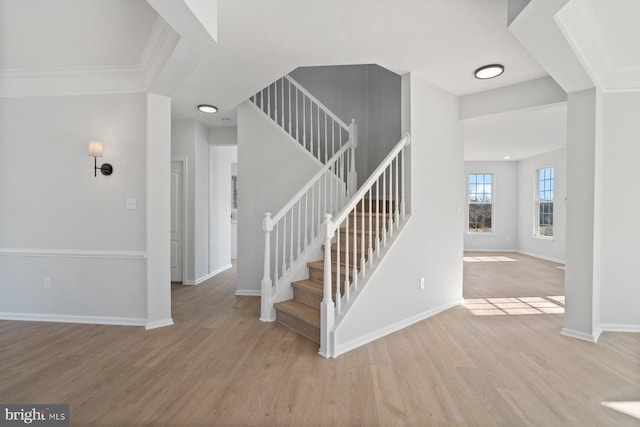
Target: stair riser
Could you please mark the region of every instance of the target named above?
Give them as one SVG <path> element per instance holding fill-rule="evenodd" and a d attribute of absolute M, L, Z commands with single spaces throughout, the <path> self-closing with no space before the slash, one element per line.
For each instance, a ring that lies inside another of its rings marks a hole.
<path fill-rule="evenodd" d="M 347 258 L 345 252 L 341 250 L 340 253 L 340 263 L 344 265 Z M 332 262 L 336 262 L 338 261 L 337 256 L 337 250 L 333 249 L 332 248 L 331 254 L 332 258 Z M 358 269 L 360 266 L 362 261 L 362 257 L 361 256 L 360 251 L 358 251 L 357 262 Z M 351 269 L 353 265 L 353 253 L 349 251 L 349 263 Z M 369 254 L 365 254 L 365 263 L 367 259 Z"/>
<path fill-rule="evenodd" d="M 309 291 L 303 288 L 299 288 L 294 286 L 294 300 L 298 301 L 313 308 L 320 309 L 320 304 L 322 300 L 322 296 L 315 293 Z"/>
<path fill-rule="evenodd" d="M 346 241 L 340 240 L 340 252 L 344 253 L 349 252 L 351 257 L 354 251 L 354 243 L 350 238 L 349 242 L 349 246 L 347 248 Z M 362 251 L 362 240 L 357 240 L 355 245 L 355 249 L 358 256 Z M 364 253 L 367 254 L 369 249 L 369 240 L 365 238 L 364 245 Z M 376 246 L 376 242 L 375 237 L 371 243 L 371 247 L 375 252 Z M 337 250 L 337 246 L 338 246 L 336 242 L 334 242 L 331 247 L 332 250 Z"/>
<path fill-rule="evenodd" d="M 320 342 L 320 329 L 284 312 L 280 311 L 277 311 L 276 318 L 277 321 L 309 339 L 319 344 Z"/>
<path fill-rule="evenodd" d="M 309 267 L 309 279 L 317 281 L 323 283 L 324 281 L 324 274 L 323 270 L 313 268 Z M 346 275 L 341 268 L 340 280 L 340 284 L 343 285 L 346 278 Z M 350 266 L 349 277 L 351 282 L 353 274 L 352 266 Z M 332 275 L 332 285 L 334 284 L 336 275 L 335 272 Z"/>
<path fill-rule="evenodd" d="M 385 212 L 389 212 L 393 210 L 396 206 L 395 202 L 391 202 L 381 200 L 377 202 L 379 211 L 381 212 L 385 209 Z M 365 199 L 364 204 L 364 208 L 365 212 L 369 212 L 369 201 Z M 371 210 L 376 213 L 376 201 L 372 199 L 371 204 Z M 360 213 L 363 207 L 361 206 L 363 202 L 358 202 L 356 209 Z"/>

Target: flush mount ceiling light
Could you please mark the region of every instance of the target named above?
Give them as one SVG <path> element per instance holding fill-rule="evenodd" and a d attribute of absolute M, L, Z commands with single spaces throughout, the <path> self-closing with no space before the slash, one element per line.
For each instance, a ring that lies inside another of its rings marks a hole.
<path fill-rule="evenodd" d="M 478 68 L 474 73 L 475 77 L 479 79 L 490 79 L 496 77 L 500 75 L 504 72 L 504 66 L 500 64 L 491 64 Z"/>
<path fill-rule="evenodd" d="M 202 104 L 197 106 L 197 108 L 200 112 L 208 114 L 214 114 L 218 112 L 218 108 L 215 106 L 207 104 Z"/>

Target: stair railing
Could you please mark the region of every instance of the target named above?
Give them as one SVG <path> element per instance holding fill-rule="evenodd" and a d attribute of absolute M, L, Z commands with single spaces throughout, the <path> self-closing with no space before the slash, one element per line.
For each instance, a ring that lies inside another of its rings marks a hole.
<path fill-rule="evenodd" d="M 286 285 L 290 283 L 291 275 L 305 262 L 310 250 L 319 246 L 322 230 L 323 213 L 329 212 L 336 213 L 341 209 L 349 198 L 352 191 L 352 185 L 349 181 L 352 176 L 351 169 L 354 164 L 354 140 L 347 141 L 301 190 L 285 204 L 279 212 L 272 216 L 268 211 L 263 220 L 263 229 L 265 233 L 264 256 L 264 272 L 261 284 L 261 321 L 275 321 L 274 296 Z M 356 125 L 352 123 L 354 130 Z"/>
<path fill-rule="evenodd" d="M 286 75 L 249 98 L 252 103 L 266 114 L 286 132 L 322 163 L 326 164 L 347 141 L 354 141 L 352 148 L 353 152 L 357 146 L 356 130 L 353 119 L 350 126 L 346 124 L 290 76 Z M 352 189 L 355 184 L 355 163 L 349 168 L 352 174 L 349 178 Z M 352 151 L 351 160 L 355 162 L 355 157 Z"/>
<path fill-rule="evenodd" d="M 330 334 L 335 325 L 335 320 L 349 304 L 354 293 L 358 291 L 359 281 L 365 278 L 366 269 L 374 267 L 374 259 L 379 258 L 388 241 L 405 221 L 405 149 L 410 145 L 410 137 L 407 133 L 396 145 L 366 181 L 333 219 L 330 211 L 325 212 L 322 233 L 324 249 L 324 270 L 323 299 L 321 305 L 321 337 L 320 354 L 326 357 L 335 355 Z M 332 272 L 332 241 L 335 241 L 336 267 Z M 331 294 L 335 287 L 335 305 Z M 331 282 L 333 274 L 336 282 Z M 376 201 L 373 207 L 372 200 Z"/>

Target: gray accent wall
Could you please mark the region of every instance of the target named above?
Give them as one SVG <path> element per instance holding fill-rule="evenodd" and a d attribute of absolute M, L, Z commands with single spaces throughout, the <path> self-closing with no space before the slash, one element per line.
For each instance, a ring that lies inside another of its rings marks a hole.
<path fill-rule="evenodd" d="M 399 75 L 374 64 L 359 65 L 308 67 L 300 67 L 290 73 L 292 77 L 342 120 L 347 124 L 354 118 L 358 125 L 359 142 L 356 154 L 356 167 L 358 174 L 358 184 L 363 183 L 393 147 L 401 139 L 401 79 Z"/>

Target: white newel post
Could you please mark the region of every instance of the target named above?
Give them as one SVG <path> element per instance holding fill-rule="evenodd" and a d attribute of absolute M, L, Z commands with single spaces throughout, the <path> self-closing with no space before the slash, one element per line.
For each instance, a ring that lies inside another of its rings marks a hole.
<path fill-rule="evenodd" d="M 325 220 L 323 224 L 324 264 L 324 275 L 323 298 L 321 305 L 320 341 L 320 355 L 328 358 L 333 355 L 333 351 L 331 345 L 330 335 L 335 323 L 335 307 L 332 296 L 331 252 L 331 241 L 335 232 L 335 227 L 331 220 L 332 215 L 328 213 L 324 215 Z"/>
<path fill-rule="evenodd" d="M 348 185 L 349 189 L 348 193 L 350 197 L 354 195 L 357 189 L 357 176 L 355 160 L 355 149 L 357 148 L 358 132 L 356 120 L 352 118 L 349 128 L 349 138 L 352 142 L 351 149 L 350 167 L 348 179 Z"/>
<path fill-rule="evenodd" d="M 273 297 L 273 293 L 272 282 L 270 272 L 270 234 L 273 228 L 273 223 L 271 217 L 271 212 L 266 212 L 263 221 L 263 229 L 265 232 L 264 268 L 264 273 L 261 285 L 261 315 L 260 320 L 264 322 L 270 322 L 275 321 L 275 313 L 274 306 L 272 301 Z"/>

